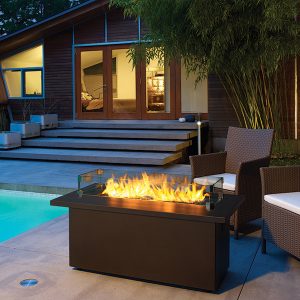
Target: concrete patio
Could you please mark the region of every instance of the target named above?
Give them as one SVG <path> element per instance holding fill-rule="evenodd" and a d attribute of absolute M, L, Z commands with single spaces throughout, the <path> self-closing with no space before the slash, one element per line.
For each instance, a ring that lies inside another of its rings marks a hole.
<path fill-rule="evenodd" d="M 182 300 L 189 299 L 239 299 L 243 300 L 257 299 L 271 300 L 288 299 L 300 299 L 300 262 L 289 256 L 273 246 L 269 246 L 269 255 L 263 256 L 260 252 L 260 241 L 258 232 L 242 238 L 237 241 L 231 238 L 231 260 L 229 272 L 217 294 L 207 293 L 148 283 L 74 270 L 68 266 L 68 216 L 65 215 L 6 242 L 0 245 L 0 299 L 65 299 L 95 299 L 113 300 L 136 299 L 140 300 L 155 299 L 163 300 L 174 299 Z M 20 287 L 19 282 L 26 278 L 35 278 L 39 280 L 39 284 L 34 287 Z"/>
<path fill-rule="evenodd" d="M 9 189 L 40 192 L 53 193 L 64 193 L 73 190 L 77 188 L 77 175 L 96 169 L 103 168 L 101 169 L 125 172 L 147 171 L 150 172 L 164 172 L 172 174 L 190 175 L 190 166 L 181 164 L 166 166 L 135 166 L 121 165 L 99 164 L 85 163 L 63 162 L 32 161 L 8 159 L 6 160 L 0 159 L 0 188 L 5 189 Z"/>
<path fill-rule="evenodd" d="M 214 294 L 131 280 L 80 271 L 70 268 L 68 264 L 68 216 L 66 215 L 42 225 L 17 237 L 0 244 L 0 299 L 55 299 L 59 300 L 78 299 L 97 299 L 113 300 L 136 299 L 140 300 L 153 299 L 163 300 L 208 299 L 239 299 L 243 300 L 257 299 L 271 300 L 288 299 L 300 299 L 300 262 L 279 249 L 268 244 L 268 255 L 262 255 L 260 251 L 260 231 L 243 237 L 237 241 L 231 238 L 230 270 L 218 293 Z M 75 188 L 77 183 L 76 175 L 97 168 L 102 167 L 107 169 L 118 168 L 122 166 L 115 166 L 91 164 L 40 162 L 9 160 L 0 160 L 0 188 L 23 189 L 47 192 L 66 192 Z M 147 168 L 148 171 L 155 171 L 172 173 L 189 174 L 190 170 L 188 165 L 178 165 L 165 168 L 157 167 Z M 40 283 L 34 287 L 20 287 L 19 282 L 26 278 L 36 278 Z M 126 170 L 146 170 L 142 167 L 130 167 L 126 166 Z"/>

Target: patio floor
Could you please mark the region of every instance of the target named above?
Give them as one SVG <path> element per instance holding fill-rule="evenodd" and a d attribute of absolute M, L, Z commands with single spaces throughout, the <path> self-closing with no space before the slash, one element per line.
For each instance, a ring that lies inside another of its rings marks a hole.
<path fill-rule="evenodd" d="M 137 166 L 84 163 L 62 162 L 36 161 L 5 159 L 0 159 L 0 188 L 5 189 L 26 190 L 39 192 L 58 193 L 77 188 L 77 175 L 99 168 L 109 170 L 113 170 L 125 172 L 133 171 L 166 172 L 172 174 L 190 175 L 191 171 L 189 165 L 178 164 L 166 166 Z"/>
<path fill-rule="evenodd" d="M 231 239 L 231 255 L 229 272 L 217 294 L 201 292 L 107 276 L 75 270 L 68 266 L 68 216 L 65 215 L 38 227 L 0 245 L 0 299 L 53 299 L 62 300 L 75 299 L 136 300 L 153 299 L 163 300 L 224 299 L 259 300 L 300 299 L 300 262 L 277 248 L 268 244 L 268 255 L 262 255 L 260 251 L 260 244 L 259 231 L 238 240 Z M 99 167 L 99 165 L 84 164 L 37 162 L 0 160 L 0 179 L 1 187 L 29 187 L 51 192 L 57 187 L 70 189 L 76 187 L 76 175 Z M 18 284 L 24 278 L 35 278 L 39 280 L 38 286 L 24 288 Z M 163 170 L 172 173 L 189 173 L 189 166 L 179 165 Z M 160 168 L 150 169 L 159 172 Z M 106 164 L 105 168 L 112 168 Z"/>

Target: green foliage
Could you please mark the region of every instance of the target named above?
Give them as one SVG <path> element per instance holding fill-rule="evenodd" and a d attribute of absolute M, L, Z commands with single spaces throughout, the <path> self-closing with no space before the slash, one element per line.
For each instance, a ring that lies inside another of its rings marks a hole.
<path fill-rule="evenodd" d="M 88 0 L 52 0 L 48 1 L 44 0 L 1 0 L 0 3 L 0 36 L 11 33 L 20 29 L 24 28 L 44 19 L 80 3 L 87 1 Z"/>
<path fill-rule="evenodd" d="M 126 15 L 140 16 L 150 31 L 146 39 L 152 41 L 149 46 L 162 46 L 167 59 L 179 57 L 183 58 L 188 70 L 196 73 L 199 79 L 206 77 L 208 72 L 212 72 L 221 75 L 230 72 L 237 72 L 244 73 L 261 70 L 262 65 L 267 72 L 274 72 L 283 58 L 291 57 L 300 52 L 300 41 L 299 37 L 300 27 L 295 18 L 298 14 L 298 0 L 208 0 L 111 0 L 112 4 L 123 7 Z M 141 50 L 143 54 L 147 56 L 145 50 Z"/>
<path fill-rule="evenodd" d="M 288 110 L 286 105 L 290 96 L 287 90 L 289 76 L 285 76 L 285 63 L 293 61 L 300 53 L 300 23 L 295 19 L 299 14 L 299 0 L 293 0 L 162 0 L 112 0 L 111 4 L 124 8 L 125 14 L 141 18 L 149 30 L 149 34 L 144 38 L 146 42 L 136 46 L 130 53 L 133 60 L 157 57 L 161 59 L 163 51 L 167 60 L 182 58 L 188 71 L 195 73 L 198 81 L 206 77 L 210 73 L 215 73 L 221 79 L 228 96 L 234 108 L 241 125 L 250 128 L 276 128 L 276 145 L 283 138 L 294 138 L 288 134 L 289 129 L 286 123 Z"/>

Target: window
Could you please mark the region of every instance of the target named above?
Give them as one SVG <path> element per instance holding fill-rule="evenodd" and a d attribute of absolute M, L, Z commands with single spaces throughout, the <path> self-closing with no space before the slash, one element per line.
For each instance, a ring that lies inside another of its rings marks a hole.
<path fill-rule="evenodd" d="M 43 45 L 39 45 L 6 58 L 1 61 L 1 67 L 7 90 L 9 98 L 28 98 L 43 97 Z"/>
<path fill-rule="evenodd" d="M 169 66 L 159 62 L 157 59 L 152 59 L 146 67 L 146 103 L 147 113 L 170 113 L 170 68 Z"/>
<path fill-rule="evenodd" d="M 136 104 L 136 70 L 130 62 L 127 56 L 128 49 L 113 49 L 112 52 L 112 77 L 113 111 L 115 113 L 136 113 L 137 109 Z"/>

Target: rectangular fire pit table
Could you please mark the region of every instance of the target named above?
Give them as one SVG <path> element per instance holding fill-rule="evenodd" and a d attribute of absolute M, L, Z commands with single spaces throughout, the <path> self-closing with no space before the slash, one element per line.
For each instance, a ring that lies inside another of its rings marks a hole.
<path fill-rule="evenodd" d="M 83 270 L 97 272 L 109 275 L 115 275 L 133 279 L 143 280 L 202 290 L 215 291 L 220 285 L 227 272 L 229 264 L 229 244 L 230 240 L 229 227 L 230 217 L 243 201 L 242 197 L 231 195 L 224 195 L 224 199 L 216 205 L 214 210 L 207 210 L 205 206 L 196 205 L 135 199 L 125 199 L 86 195 L 81 195 L 76 191 L 55 199 L 51 201 L 51 205 L 69 207 L 69 244 L 70 266 Z"/>

